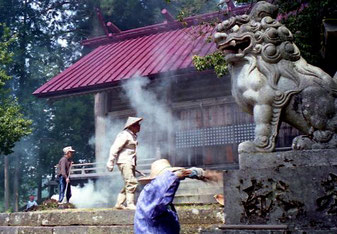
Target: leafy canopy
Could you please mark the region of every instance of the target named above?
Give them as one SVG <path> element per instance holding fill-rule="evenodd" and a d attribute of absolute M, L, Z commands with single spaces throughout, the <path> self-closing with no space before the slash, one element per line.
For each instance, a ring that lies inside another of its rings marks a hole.
<path fill-rule="evenodd" d="M 0 42 L 0 154 L 4 154 L 7 155 L 13 152 L 12 149 L 15 145 L 16 142 L 20 140 L 22 136 L 28 135 L 31 131 L 30 129 L 31 121 L 24 118 L 20 111 L 20 107 L 14 97 L 10 96 L 8 88 L 6 88 L 6 85 L 11 78 L 11 77 L 6 74 L 5 68 L 11 61 L 12 54 L 8 52 L 8 48 L 11 43 L 15 40 L 15 37 L 11 37 L 9 30 L 6 26 L 0 24 L 2 36 Z"/>
<path fill-rule="evenodd" d="M 333 19 L 337 19 L 337 13 L 336 0 L 300 0 L 296 1 L 280 0 L 274 0 L 273 3 L 279 7 L 279 12 L 281 15 L 281 22 L 286 25 L 295 36 L 295 43 L 299 48 L 303 57 L 310 63 L 316 66 L 324 67 L 325 62 L 320 53 L 322 38 L 322 20 L 328 18 Z M 214 54 L 207 55 L 206 57 L 194 56 L 193 61 L 197 70 L 214 69 L 218 77 L 223 76 L 226 72 L 227 66 L 224 60 L 222 66 L 219 52 L 215 52 Z M 252 0 L 237 0 L 238 3 L 246 3 L 257 2 Z"/>

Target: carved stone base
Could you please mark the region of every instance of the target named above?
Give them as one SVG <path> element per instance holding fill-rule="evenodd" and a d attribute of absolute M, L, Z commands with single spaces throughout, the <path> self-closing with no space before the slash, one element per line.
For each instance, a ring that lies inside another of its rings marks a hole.
<path fill-rule="evenodd" d="M 292 230 L 306 229 L 313 230 L 317 229 L 336 230 L 337 226 L 337 150 L 312 150 L 308 151 L 292 151 L 268 153 L 242 154 L 239 156 L 240 170 L 224 171 L 224 194 L 226 201 L 224 210 L 225 214 L 225 222 L 229 225 L 236 225 L 249 224 L 254 225 L 259 224 L 278 225 L 285 224 Z"/>

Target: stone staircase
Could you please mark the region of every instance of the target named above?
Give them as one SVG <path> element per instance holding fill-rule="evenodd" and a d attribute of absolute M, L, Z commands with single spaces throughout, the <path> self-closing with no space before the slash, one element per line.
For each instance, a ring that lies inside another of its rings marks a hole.
<path fill-rule="evenodd" d="M 77 233 L 84 234 L 133 233 L 133 227 L 134 211 L 109 209 L 69 209 L 65 210 L 54 210 L 29 212 L 7 213 L 0 213 L 0 234 L 17 234 L 21 233 L 30 234 L 73 234 Z M 211 206 L 177 207 L 177 211 L 180 219 L 181 229 L 181 233 L 199 233 L 203 230 L 218 226 L 223 223 L 223 209 L 217 206 L 213 205 Z"/>
<path fill-rule="evenodd" d="M 212 204 L 216 203 L 216 199 L 215 201 L 214 196 L 216 194 L 223 194 L 223 183 L 208 183 L 201 181 L 193 179 L 185 179 L 180 182 L 180 185 L 176 193 L 173 203 L 176 204 Z"/>

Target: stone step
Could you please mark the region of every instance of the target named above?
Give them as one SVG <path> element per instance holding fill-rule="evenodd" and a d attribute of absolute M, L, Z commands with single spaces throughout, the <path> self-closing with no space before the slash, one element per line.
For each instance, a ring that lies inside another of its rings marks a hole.
<path fill-rule="evenodd" d="M 87 234 L 106 234 L 108 233 L 115 234 L 133 233 L 133 227 L 134 211 L 127 210 L 105 209 L 69 209 L 65 210 L 55 210 L 28 212 L 9 213 L 0 213 L 0 234 L 17 234 L 21 233 L 30 234 L 76 234 L 80 233 Z M 207 205 L 209 206 L 176 207 L 179 216 L 182 234 L 193 233 L 199 233 L 201 230 L 208 229 L 214 226 L 219 226 L 223 224 L 224 218 L 223 209 L 219 207 Z"/>
<path fill-rule="evenodd" d="M 284 225 L 250 225 L 243 224 L 239 225 L 225 225 L 215 226 L 210 228 L 206 228 L 200 231 L 200 233 L 205 234 L 248 234 L 252 233 L 257 234 L 283 234 L 287 233 L 296 234 L 306 234 L 304 233 L 313 234 L 328 234 L 337 233 L 337 228 L 300 228 L 292 226 Z"/>
<path fill-rule="evenodd" d="M 213 194 L 177 194 L 174 199 L 173 204 L 186 204 L 190 205 L 197 204 L 217 204 L 217 202 Z"/>
<path fill-rule="evenodd" d="M 137 157 L 137 163 L 138 165 L 143 164 L 147 164 L 151 165 L 151 163 L 152 163 L 157 159 L 155 158 L 141 158 Z"/>
<path fill-rule="evenodd" d="M 180 189 L 180 186 L 176 194 L 182 194 L 180 195 L 187 194 L 204 194 L 213 195 L 221 193 L 222 195 L 223 191 L 223 188 L 221 187 L 204 187 L 190 188 L 186 188 L 182 185 Z"/>
<path fill-rule="evenodd" d="M 0 213 L 0 227 L 7 226 L 19 226 L 23 227 L 30 226 L 34 227 L 39 226 L 44 227 L 71 226 L 75 225 L 80 226 L 113 226 L 117 225 L 128 226 L 133 225 L 134 211 L 110 209 L 103 208 L 101 209 L 74 209 L 56 210 L 10 213 Z M 207 206 L 195 206 L 186 208 L 177 206 L 177 210 L 181 224 L 218 224 L 223 222 L 223 208 L 213 205 L 209 205 Z"/>
<path fill-rule="evenodd" d="M 176 204 L 210 204 L 217 203 L 213 196 L 216 194 L 223 194 L 223 186 L 221 182 L 221 184 L 215 183 L 205 183 L 205 182 L 193 179 L 186 179 L 182 181 L 181 181 L 180 185 L 176 193 L 173 203 Z"/>
<path fill-rule="evenodd" d="M 182 196 L 176 195 L 173 202 L 175 204 L 188 204 L 186 205 L 195 204 L 210 204 L 217 203 L 213 196 L 211 195 L 191 195 L 189 196 L 185 194 L 185 195 Z"/>
<path fill-rule="evenodd" d="M 46 227 L 42 227 L 20 226 L 9 226 L 5 227 L 0 225 L 0 234 L 17 234 L 21 233 L 28 234 L 80 234 L 78 233 L 85 234 L 108 234 L 106 233 L 115 234 L 126 234 L 133 233 L 133 225 L 127 226 L 66 226 Z"/>
<path fill-rule="evenodd" d="M 137 165 L 137 170 L 138 170 L 144 173 L 148 173 L 149 175 L 151 166 L 150 164 L 143 164 L 141 165 Z M 145 170 L 148 172 L 143 172 Z"/>
<path fill-rule="evenodd" d="M 3 234 L 23 234 L 21 233 L 28 234 L 130 234 L 134 233 L 133 229 L 133 225 L 127 226 L 121 226 L 115 225 L 117 226 L 67 226 L 45 227 L 18 226 L 0 226 L 0 233 Z M 210 229 L 213 225 L 204 224 L 200 224 L 186 225 L 182 224 L 180 234 L 192 234 L 199 233 L 203 230 Z"/>
<path fill-rule="evenodd" d="M 197 188 L 203 187 L 201 188 L 208 187 L 223 187 L 223 183 L 207 182 L 206 182 L 199 180 L 187 178 L 185 179 L 180 181 L 180 185 L 182 185 L 186 188 L 192 188 L 199 187 Z"/>

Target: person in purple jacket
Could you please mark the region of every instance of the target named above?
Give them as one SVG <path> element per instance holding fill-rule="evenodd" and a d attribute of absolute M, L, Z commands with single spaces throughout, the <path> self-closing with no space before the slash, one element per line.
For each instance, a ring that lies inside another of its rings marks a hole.
<path fill-rule="evenodd" d="M 163 234 L 168 233 L 172 234 L 179 233 L 180 227 L 178 216 L 174 206 L 173 206 L 172 202 L 181 180 L 186 177 L 200 179 L 204 179 L 204 170 L 200 168 L 193 168 L 187 169 L 179 167 L 172 167 L 167 159 L 160 159 L 152 163 L 150 176 L 139 180 L 142 183 L 149 182 L 143 189 L 138 198 L 134 220 L 134 230 L 135 234 L 156 234 L 154 233 Z"/>

